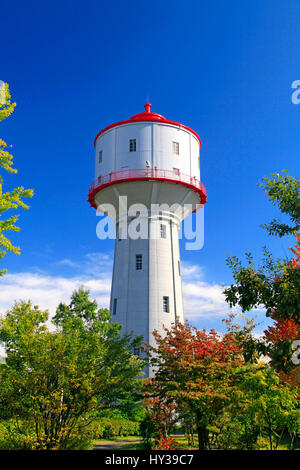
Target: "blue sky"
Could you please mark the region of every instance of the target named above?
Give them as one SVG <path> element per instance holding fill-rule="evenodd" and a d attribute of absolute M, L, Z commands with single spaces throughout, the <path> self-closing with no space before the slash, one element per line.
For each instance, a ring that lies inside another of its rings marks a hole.
<path fill-rule="evenodd" d="M 87 202 L 87 190 L 93 179 L 94 160 L 93 139 L 101 128 L 142 111 L 148 94 L 152 105 L 152 110 L 194 128 L 202 139 L 201 162 L 201 178 L 207 189 L 208 201 L 205 210 L 205 244 L 200 252 L 182 250 L 186 314 L 197 326 L 218 327 L 226 309 L 217 284 L 232 282 L 231 273 L 224 262 L 229 253 L 239 256 L 250 250 L 259 261 L 264 244 L 277 256 L 286 256 L 293 239 L 271 239 L 259 226 L 278 214 L 257 186 L 258 180 L 265 175 L 286 169 L 293 175 L 299 175 L 299 105 L 291 104 L 292 82 L 299 79 L 300 5 L 298 0 L 204 1 L 95 1 L 10 1 L 1 5 L 1 58 L 0 79 L 9 83 L 17 107 L 13 116 L 1 123 L 0 135 L 7 143 L 12 144 L 15 164 L 19 171 L 18 176 L 5 176 L 4 191 L 19 185 L 35 188 L 30 210 L 20 216 L 21 233 L 11 235 L 11 239 L 22 247 L 22 256 L 7 255 L 1 262 L 10 272 L 0 283 L 0 310 L 4 311 L 14 298 L 29 297 L 53 310 L 62 297 L 65 301 L 74 287 L 84 282 L 102 306 L 108 301 L 113 241 L 98 241 L 95 230 L 98 219 Z"/>

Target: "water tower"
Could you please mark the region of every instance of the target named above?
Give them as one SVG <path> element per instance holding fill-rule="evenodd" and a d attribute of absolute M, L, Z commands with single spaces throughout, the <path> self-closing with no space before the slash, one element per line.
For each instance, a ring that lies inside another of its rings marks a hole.
<path fill-rule="evenodd" d="M 109 202 L 115 209 L 116 235 L 110 307 L 112 319 L 123 325 L 125 331 L 143 336 L 146 342 L 153 344 L 152 332 L 156 329 L 163 334 L 163 326 L 169 327 L 176 322 L 184 322 L 181 278 L 179 241 L 178 236 L 181 220 L 190 212 L 195 211 L 206 202 L 206 189 L 200 181 L 200 138 L 194 130 L 180 123 L 169 120 L 159 114 L 151 112 L 151 104 L 147 102 L 144 106 L 146 111 L 135 115 L 129 119 L 112 124 L 101 130 L 95 138 L 95 180 L 89 189 L 89 202 L 94 208 Z M 129 225 L 134 217 L 128 216 L 127 210 L 134 204 L 139 204 L 146 208 L 138 214 L 148 226 L 148 236 L 144 238 L 133 238 L 127 235 Z M 185 207 L 185 211 L 172 210 L 172 206 Z M 126 200 L 126 207 L 120 202 Z M 152 207 L 159 207 L 158 212 Z"/>

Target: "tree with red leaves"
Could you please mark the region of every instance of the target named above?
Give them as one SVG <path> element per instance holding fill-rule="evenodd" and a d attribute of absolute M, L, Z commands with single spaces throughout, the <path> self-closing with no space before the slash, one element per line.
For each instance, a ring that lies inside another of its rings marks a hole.
<path fill-rule="evenodd" d="M 270 357 L 272 366 L 277 372 L 282 371 L 287 373 L 294 369 L 295 366 L 292 360 L 292 356 L 294 352 L 294 343 L 299 337 L 299 328 L 296 323 L 292 320 L 281 321 L 276 319 L 273 325 L 268 327 L 265 331 L 265 353 Z"/>
<path fill-rule="evenodd" d="M 289 316 L 283 319 L 283 313 L 278 314 L 277 307 L 272 310 L 271 316 L 274 320 L 274 324 L 268 328 L 265 332 L 266 349 L 265 350 L 266 354 L 270 357 L 272 366 L 274 367 L 276 371 L 288 374 L 298 366 L 291 360 L 294 353 L 294 342 L 300 338 L 300 328 L 299 315 Z M 285 271 L 296 272 L 296 278 L 300 272 L 300 238 L 298 234 L 296 234 L 297 242 L 295 248 L 291 248 L 291 251 L 297 256 L 289 261 L 285 267 Z M 274 283 L 284 283 L 286 282 L 284 278 L 275 279 Z M 299 297 L 300 293 L 299 292 L 294 295 Z"/>
<path fill-rule="evenodd" d="M 157 397 L 153 398 L 152 397 L 144 399 L 144 405 L 147 412 L 146 420 L 151 424 L 152 433 L 157 436 L 163 436 L 166 440 L 170 432 L 176 421 L 175 404 L 161 398 L 159 400 Z"/>
<path fill-rule="evenodd" d="M 147 346 L 150 362 L 155 371 L 155 377 L 145 382 L 145 392 L 147 396 L 172 404 L 176 403 L 176 409 L 179 414 L 181 408 L 189 409 L 190 413 L 194 416 L 198 435 L 199 449 L 203 450 L 209 448 L 209 426 L 219 414 L 223 412 L 230 400 L 233 375 L 233 370 L 243 363 L 242 353 L 232 332 L 226 333 L 222 337 L 214 331 L 198 330 L 187 323 L 174 326 L 169 330 L 165 328 L 165 337 L 161 336 L 157 331 L 153 332 L 157 347 Z"/>

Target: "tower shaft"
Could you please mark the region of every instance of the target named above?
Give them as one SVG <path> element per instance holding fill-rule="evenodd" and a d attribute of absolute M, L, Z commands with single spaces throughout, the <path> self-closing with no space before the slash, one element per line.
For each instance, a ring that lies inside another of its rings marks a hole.
<path fill-rule="evenodd" d="M 145 222 L 148 226 L 149 237 L 145 239 L 120 239 L 120 227 L 118 223 L 117 228 L 118 237 L 116 237 L 110 308 L 113 320 L 122 324 L 127 332 L 133 331 L 135 335 L 141 335 L 148 344 L 154 345 L 153 331 L 157 330 L 162 336 L 164 332 L 164 326 L 168 328 L 177 322 L 183 322 L 183 310 L 181 276 L 179 242 L 178 236 L 180 221 L 170 215 L 162 215 L 160 216 L 149 216 Z"/>

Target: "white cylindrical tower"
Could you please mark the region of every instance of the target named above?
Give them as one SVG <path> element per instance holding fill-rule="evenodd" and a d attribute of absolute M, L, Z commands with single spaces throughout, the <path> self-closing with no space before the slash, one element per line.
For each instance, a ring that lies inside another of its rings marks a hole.
<path fill-rule="evenodd" d="M 174 323 L 184 321 L 181 280 L 179 243 L 178 236 L 181 220 L 190 212 L 195 211 L 206 202 L 206 189 L 200 181 L 200 139 L 196 132 L 180 123 L 168 120 L 159 114 L 151 112 L 151 104 L 147 102 L 145 106 L 145 112 L 138 114 L 127 120 L 110 125 L 98 133 L 94 142 L 96 154 L 95 165 L 95 180 L 89 190 L 89 203 L 96 208 L 100 205 L 111 204 L 115 209 L 116 236 L 110 308 L 112 320 L 122 324 L 126 332 L 131 332 L 135 335 L 142 335 L 147 343 L 153 344 L 153 329 L 164 335 L 163 326 L 168 328 Z M 130 225 L 134 224 L 137 212 L 129 210 L 135 204 L 139 204 L 139 220 L 147 231 L 147 236 L 142 238 L 130 237 Z M 178 208 L 185 208 L 184 212 Z"/>

